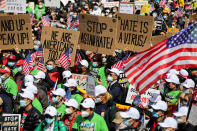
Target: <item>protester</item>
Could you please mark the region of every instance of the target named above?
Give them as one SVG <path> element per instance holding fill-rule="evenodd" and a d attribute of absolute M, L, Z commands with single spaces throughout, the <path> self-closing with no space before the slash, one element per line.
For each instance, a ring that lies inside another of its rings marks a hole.
<path fill-rule="evenodd" d="M 164 120 L 163 124 L 162 122 L 158 124 L 165 130 L 174 131 L 177 129 L 177 122 L 174 118 L 170 117 L 168 117 Z"/>

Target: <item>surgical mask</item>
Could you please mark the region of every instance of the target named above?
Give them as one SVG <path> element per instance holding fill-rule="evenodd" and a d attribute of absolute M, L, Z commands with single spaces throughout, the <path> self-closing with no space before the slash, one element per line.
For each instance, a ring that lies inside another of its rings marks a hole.
<path fill-rule="evenodd" d="M 89 6 L 84 6 L 85 9 L 89 8 L 87 7 Z"/>
<path fill-rule="evenodd" d="M 38 50 L 39 46 L 35 45 L 34 46 L 33 48 L 36 50 Z"/>
<path fill-rule="evenodd" d="M 34 28 L 35 31 L 38 31 L 38 28 Z"/>
<path fill-rule="evenodd" d="M 93 62 L 92 65 L 93 67 L 97 67 L 97 62 Z"/>
<path fill-rule="evenodd" d="M 55 103 L 58 103 L 59 102 L 57 97 L 52 97 L 52 101 Z"/>
<path fill-rule="evenodd" d="M 2 74 L 1 78 L 3 81 L 7 79 L 4 74 L 3 76 Z"/>
<path fill-rule="evenodd" d="M 22 107 L 26 107 L 27 105 L 25 101 L 23 100 L 18 101 L 20 102 L 20 106 Z"/>
<path fill-rule="evenodd" d="M 77 16 L 78 15 L 73 15 L 73 18 L 76 18 Z"/>
<path fill-rule="evenodd" d="M 189 93 L 189 89 L 183 89 L 183 92 L 187 94 Z"/>
<path fill-rule="evenodd" d="M 153 13 L 153 17 L 156 18 L 157 17 L 157 13 Z"/>
<path fill-rule="evenodd" d="M 167 16 L 163 16 L 164 19 L 167 19 Z"/>
<path fill-rule="evenodd" d="M 171 12 L 172 17 L 174 14 L 174 12 Z"/>
<path fill-rule="evenodd" d="M 82 117 L 85 118 L 89 116 L 89 112 L 85 111 L 82 111 L 81 114 Z"/>
<path fill-rule="evenodd" d="M 41 5 L 39 5 L 39 8 L 43 8 L 43 6 Z"/>
<path fill-rule="evenodd" d="M 8 62 L 8 66 L 11 67 L 13 67 L 15 64 L 15 62 Z"/>
<path fill-rule="evenodd" d="M 96 98 L 95 101 L 95 103 L 101 103 L 102 101 L 102 99 L 100 98 Z"/>
<path fill-rule="evenodd" d="M 101 16 L 105 16 L 104 12 L 103 14 L 102 12 Z"/>
<path fill-rule="evenodd" d="M 113 13 L 117 12 L 115 11 L 117 10 L 113 10 Z"/>
<path fill-rule="evenodd" d="M 18 72 L 22 72 L 22 67 L 21 66 L 17 68 Z"/>
<path fill-rule="evenodd" d="M 60 18 L 60 22 L 64 22 L 64 19 L 62 18 Z"/>
<path fill-rule="evenodd" d="M 172 28 L 175 28 L 175 26 L 172 26 Z"/>
<path fill-rule="evenodd" d="M 109 82 L 112 82 L 113 81 L 113 77 L 110 76 L 110 74 L 107 78 L 108 83 Z"/>
<path fill-rule="evenodd" d="M 123 129 L 127 127 L 124 123 L 120 123 L 122 124 L 116 124 L 116 130 Z"/>
<path fill-rule="evenodd" d="M 125 120 L 123 121 L 126 126 L 129 127 L 131 126 L 131 122 L 130 124 L 128 120 Z"/>
<path fill-rule="evenodd" d="M 94 10 L 97 10 L 98 8 L 98 6 L 94 6 Z"/>
<path fill-rule="evenodd" d="M 72 114 L 72 110 L 70 108 L 66 108 L 66 114 Z"/>
<path fill-rule="evenodd" d="M 52 117 L 52 119 L 48 118 L 45 118 L 45 120 L 47 124 L 51 124 L 54 120 Z"/>
<path fill-rule="evenodd" d="M 46 66 L 47 70 L 52 70 L 54 68 L 50 65 L 48 65 Z"/>
<path fill-rule="evenodd" d="M 152 112 L 152 116 L 156 118 L 160 117 L 159 116 L 157 112 Z"/>
<path fill-rule="evenodd" d="M 178 117 L 177 122 L 179 124 L 183 123 L 183 121 L 180 117 L 179 119 Z"/>
<path fill-rule="evenodd" d="M 89 14 L 93 13 L 91 12 L 93 11 L 89 11 Z"/>
<path fill-rule="evenodd" d="M 102 62 L 105 63 L 107 60 L 107 58 L 102 58 Z"/>

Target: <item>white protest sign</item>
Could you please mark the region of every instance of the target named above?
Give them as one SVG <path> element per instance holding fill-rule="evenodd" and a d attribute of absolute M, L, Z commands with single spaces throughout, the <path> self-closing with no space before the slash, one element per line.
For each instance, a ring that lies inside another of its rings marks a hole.
<path fill-rule="evenodd" d="M 2 117 L 2 131 L 20 131 L 20 126 L 21 118 L 21 114 L 3 114 Z"/>
<path fill-rule="evenodd" d="M 26 13 L 26 0 L 7 0 L 6 5 L 5 12 L 10 13 Z"/>
<path fill-rule="evenodd" d="M 134 87 L 131 85 L 130 85 L 128 90 L 126 99 L 125 103 L 132 104 L 133 102 L 133 101 L 137 95 L 138 94 L 135 88 L 136 87 Z"/>
<path fill-rule="evenodd" d="M 87 83 L 86 92 L 88 96 L 96 97 L 95 96 L 95 82 L 93 77 L 89 76 L 87 78 Z"/>
<path fill-rule="evenodd" d="M 87 84 L 87 75 L 73 74 L 72 73 L 72 78 L 76 80 L 79 87 L 80 88 L 86 90 Z"/>
<path fill-rule="evenodd" d="M 47 7 L 55 7 L 60 8 L 60 0 L 44 0 L 46 8 Z"/>
<path fill-rule="evenodd" d="M 108 8 L 117 7 L 119 6 L 119 2 L 105 2 L 104 4 L 103 2 L 104 8 Z"/>
<path fill-rule="evenodd" d="M 120 3 L 119 8 L 119 12 L 121 13 L 130 14 L 134 14 L 134 9 L 135 7 L 133 3 Z"/>

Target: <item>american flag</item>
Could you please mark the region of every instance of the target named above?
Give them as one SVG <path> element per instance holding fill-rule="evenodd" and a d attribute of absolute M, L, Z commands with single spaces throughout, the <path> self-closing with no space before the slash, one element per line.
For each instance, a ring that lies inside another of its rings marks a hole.
<path fill-rule="evenodd" d="M 174 17 L 182 17 L 184 13 L 184 11 L 180 6 L 177 11 L 176 10 L 174 15 L 176 16 Z"/>
<path fill-rule="evenodd" d="M 73 23 L 70 24 L 70 25 L 69 29 L 72 30 L 78 27 L 79 25 L 79 19 L 76 20 L 71 22 Z"/>
<path fill-rule="evenodd" d="M 36 57 L 37 59 L 42 58 L 44 58 L 43 52 L 43 48 L 42 44 L 41 44 L 36 52 Z"/>
<path fill-rule="evenodd" d="M 45 68 L 44 63 L 44 58 L 41 58 L 41 59 L 38 65 L 37 69 L 43 71 L 44 71 Z"/>
<path fill-rule="evenodd" d="M 51 25 L 49 16 L 47 15 L 42 17 L 42 22 L 43 26 L 50 26 Z"/>
<path fill-rule="evenodd" d="M 160 79 L 164 77 L 167 72 L 171 69 L 193 68 L 197 67 L 197 34 L 197 22 L 192 24 L 188 27 L 182 30 L 173 36 L 168 39 L 165 40 L 150 48 L 131 57 L 127 60 L 124 62 L 125 70 L 125 76 L 126 74 L 128 80 L 141 94 L 151 87 L 155 83 Z"/>
<path fill-rule="evenodd" d="M 26 56 L 23 66 L 23 71 L 25 75 L 26 75 L 30 74 L 31 68 L 30 70 L 31 67 L 30 66 L 31 64 L 33 68 L 33 66 L 31 58 L 31 54 L 30 53 Z"/>
<path fill-rule="evenodd" d="M 76 62 L 80 62 L 82 59 L 82 58 L 79 51 L 77 51 L 76 60 Z"/>
<path fill-rule="evenodd" d="M 71 19 L 72 20 L 69 14 L 67 16 L 67 27 L 69 27 L 71 23 Z"/>
<path fill-rule="evenodd" d="M 30 13 L 31 21 L 31 25 L 33 25 L 34 18 L 32 17 L 34 16 L 33 13 Z"/>
<path fill-rule="evenodd" d="M 121 69 L 125 66 L 124 65 L 123 61 L 127 60 L 129 56 L 128 54 L 123 58 L 121 58 L 123 59 L 119 61 L 110 68 L 116 68 L 120 70 Z"/>
<path fill-rule="evenodd" d="M 67 70 L 70 65 L 71 61 L 71 57 L 70 48 L 68 48 L 60 57 L 58 60 L 63 67 Z"/>
<path fill-rule="evenodd" d="M 6 0 L 0 0 L 0 10 L 3 10 L 4 11 L 6 7 Z"/>

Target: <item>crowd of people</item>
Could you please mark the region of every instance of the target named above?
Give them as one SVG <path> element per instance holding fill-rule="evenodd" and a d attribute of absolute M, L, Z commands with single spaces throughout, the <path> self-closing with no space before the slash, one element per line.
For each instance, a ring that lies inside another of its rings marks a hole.
<path fill-rule="evenodd" d="M 34 54 L 42 43 L 40 42 L 42 27 L 42 17 L 49 16 L 50 26 L 60 28 L 71 30 L 69 23 L 79 20 L 79 13 L 85 13 L 109 17 L 115 17 L 118 12 L 118 7 L 104 8 L 102 3 L 96 0 L 70 0 L 65 6 L 62 2 L 60 7 L 53 8 L 45 7 L 44 1 L 40 0 L 35 2 L 35 7 L 33 10 L 27 2 L 27 13 L 32 14 L 32 37 L 34 44 L 33 49 L 28 49 L 24 50 L 20 49 L 16 46 L 11 50 L 0 50 L 0 122 L 3 113 L 16 114 L 21 114 L 21 130 L 26 131 L 82 131 L 131 131 L 135 130 L 160 131 L 193 131 L 197 130 L 196 126 L 191 124 L 188 120 L 189 108 L 193 99 L 193 95 L 195 91 L 197 76 L 197 69 L 182 69 L 180 70 L 172 69 L 160 80 L 153 85 L 151 89 L 159 90 L 160 94 L 153 93 L 149 100 L 148 105 L 144 105 L 140 104 L 140 96 L 136 96 L 132 104 L 125 103 L 129 86 L 127 83 L 125 88 L 119 83 L 120 75 L 125 71 L 111 67 L 116 63 L 126 56 L 131 56 L 136 53 L 128 50 L 115 50 L 114 54 L 108 55 L 95 53 L 91 51 L 78 50 L 81 57 L 81 61 L 75 61 L 74 66 L 66 70 L 56 61 L 48 60 L 45 64 L 45 68 L 43 71 L 38 69 L 38 65 L 41 59 L 36 57 L 33 61 L 30 75 L 25 75 L 23 67 L 24 67 L 25 59 L 28 53 Z M 166 34 L 169 28 L 177 28 L 180 30 L 188 26 L 189 22 L 189 16 L 196 12 L 197 6 L 197 1 L 186 1 L 182 0 L 176 1 L 165 1 L 162 7 L 160 1 L 149 1 L 151 8 L 150 12 L 143 15 L 152 15 L 157 22 L 158 19 L 162 20 L 162 24 L 161 28 L 156 28 L 156 23 L 152 35 L 162 35 Z M 88 96 L 86 92 L 82 91 L 78 82 L 73 77 L 73 73 L 93 77 L 96 85 L 94 91 L 95 96 Z M 126 105 L 127 109 L 119 108 L 116 104 Z M 79 25 L 77 24 L 71 29 L 76 31 L 79 30 Z M 136 5 L 135 14 L 141 14 L 140 10 Z M 177 16 L 177 11 L 181 9 L 184 11 Z M 188 9 L 187 6 L 193 7 Z"/>

